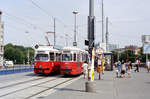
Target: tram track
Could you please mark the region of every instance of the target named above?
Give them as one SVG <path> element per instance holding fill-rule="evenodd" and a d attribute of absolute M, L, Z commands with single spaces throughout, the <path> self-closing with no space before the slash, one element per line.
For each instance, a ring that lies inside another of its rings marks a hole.
<path fill-rule="evenodd" d="M 33 85 L 27 87 L 22 89 L 17 90 L 4 94 L 0 96 L 0 98 L 3 97 L 7 96 L 8 95 L 16 93 L 20 91 L 25 90 L 29 88 L 37 86 L 45 83 L 50 82 L 61 78 L 55 78 L 44 82 L 43 82 Z"/>
<path fill-rule="evenodd" d="M 8 99 L 6 98 L 12 99 L 16 98 L 27 99 L 34 99 L 34 98 L 39 96 L 43 94 L 45 95 L 45 93 L 49 93 L 49 91 L 54 91 L 55 89 L 56 88 L 57 88 L 61 86 L 67 85 L 67 84 L 72 82 L 74 78 L 75 79 L 78 79 L 78 77 L 68 78 L 59 77 L 57 78 L 52 79 L 45 81 L 41 82 L 37 84 L 32 85 L 21 89 L 16 90 L 6 93 L 5 93 L 1 95 L 0 94 L 0 98 L 3 98 Z"/>
<path fill-rule="evenodd" d="M 52 89 L 58 86 L 70 81 L 74 79 L 75 78 L 70 78 L 70 79 L 62 82 L 53 86 L 39 92 L 25 98 L 26 99 L 31 99 L 31 98 L 44 92 Z"/>
<path fill-rule="evenodd" d="M 1 89 L 12 87 L 17 85 L 26 83 L 38 80 L 43 79 L 46 77 L 42 77 L 40 78 L 34 79 L 25 81 L 12 84 L 1 87 L 0 88 Z"/>

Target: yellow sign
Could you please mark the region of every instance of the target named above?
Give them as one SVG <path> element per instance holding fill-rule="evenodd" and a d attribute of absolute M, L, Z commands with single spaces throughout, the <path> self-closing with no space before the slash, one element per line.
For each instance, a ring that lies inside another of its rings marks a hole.
<path fill-rule="evenodd" d="M 94 81 L 94 70 L 92 70 L 91 73 L 91 81 Z"/>
<path fill-rule="evenodd" d="M 94 81 L 94 65 L 95 53 L 94 49 L 93 47 L 92 54 L 92 58 L 91 71 L 91 81 Z"/>
<path fill-rule="evenodd" d="M 103 57 L 102 62 L 102 68 L 104 71 L 105 60 Z"/>

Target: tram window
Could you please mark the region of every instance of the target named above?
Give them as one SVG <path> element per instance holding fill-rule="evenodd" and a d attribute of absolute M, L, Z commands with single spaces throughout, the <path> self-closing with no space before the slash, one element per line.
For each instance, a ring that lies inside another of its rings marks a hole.
<path fill-rule="evenodd" d="M 72 61 L 72 54 L 62 54 L 62 60 L 65 61 Z"/>
<path fill-rule="evenodd" d="M 59 61 L 61 61 L 61 54 L 59 54 Z"/>
<path fill-rule="evenodd" d="M 61 54 L 57 53 L 56 54 L 56 61 L 60 61 L 61 59 Z"/>
<path fill-rule="evenodd" d="M 48 54 L 37 54 L 35 58 L 35 60 L 40 61 L 47 61 L 48 59 Z"/>
<path fill-rule="evenodd" d="M 76 54 L 74 52 L 73 61 L 76 61 Z"/>
<path fill-rule="evenodd" d="M 50 53 L 50 60 L 53 61 L 54 61 L 54 57 L 55 59 L 54 54 L 55 53 Z"/>
<path fill-rule="evenodd" d="M 58 57 L 59 58 L 58 53 L 57 52 L 56 55 L 56 61 L 59 61 Z"/>
<path fill-rule="evenodd" d="M 80 54 L 77 54 L 77 61 L 80 62 Z"/>

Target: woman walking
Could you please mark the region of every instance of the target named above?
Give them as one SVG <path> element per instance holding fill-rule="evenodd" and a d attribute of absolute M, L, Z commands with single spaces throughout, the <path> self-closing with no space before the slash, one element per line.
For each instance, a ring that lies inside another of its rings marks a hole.
<path fill-rule="evenodd" d="M 147 73 L 149 73 L 150 69 L 150 61 L 148 59 L 146 63 L 147 69 Z"/>
<path fill-rule="evenodd" d="M 124 61 L 121 66 L 121 77 L 125 78 L 123 77 L 125 77 L 126 67 Z"/>

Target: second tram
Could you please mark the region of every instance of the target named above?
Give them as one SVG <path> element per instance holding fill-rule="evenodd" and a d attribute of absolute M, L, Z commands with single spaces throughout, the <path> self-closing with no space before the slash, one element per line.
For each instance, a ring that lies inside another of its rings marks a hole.
<path fill-rule="evenodd" d="M 78 49 L 80 48 L 72 47 L 64 47 L 61 51 L 62 56 L 62 60 L 61 64 L 60 71 L 62 75 L 77 75 L 82 73 L 83 71 L 82 64 L 83 66 L 84 61 L 88 61 L 88 52 L 84 50 Z"/>

